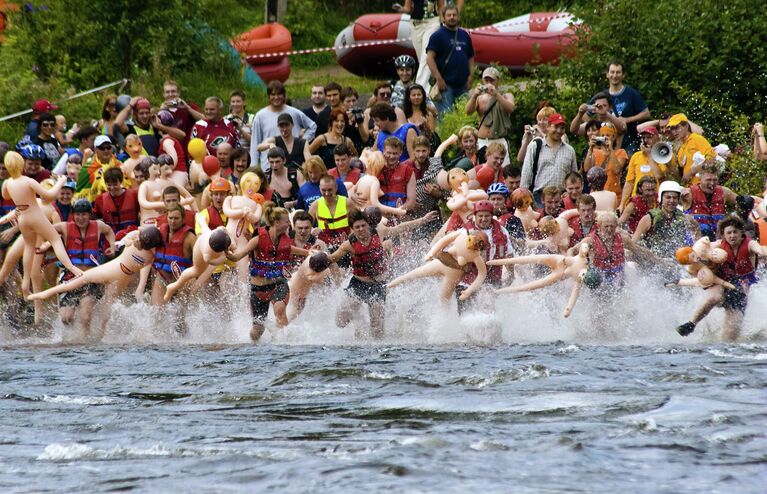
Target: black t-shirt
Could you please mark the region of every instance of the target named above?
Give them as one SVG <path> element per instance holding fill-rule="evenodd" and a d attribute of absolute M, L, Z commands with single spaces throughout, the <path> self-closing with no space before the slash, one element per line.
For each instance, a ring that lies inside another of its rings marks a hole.
<path fill-rule="evenodd" d="M 319 114 L 315 112 L 314 108 L 311 106 L 301 111 L 306 115 L 313 121 L 317 124 L 317 128 L 315 136 L 318 136 L 327 132 L 329 127 L 329 118 L 331 109 L 327 105 Z"/>
<path fill-rule="evenodd" d="M 61 157 L 61 153 L 59 152 L 60 144 L 56 138 L 52 136 L 47 140 L 43 140 L 39 134 L 38 136 L 32 139 L 32 142 L 42 147 L 44 151 L 44 156 L 41 161 L 43 167 L 51 172 Z"/>

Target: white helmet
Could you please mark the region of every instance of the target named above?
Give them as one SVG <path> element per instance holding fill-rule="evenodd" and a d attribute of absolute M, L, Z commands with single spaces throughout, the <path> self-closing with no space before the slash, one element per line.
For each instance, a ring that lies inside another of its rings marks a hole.
<path fill-rule="evenodd" d="M 658 190 L 658 202 L 661 202 L 662 200 L 663 193 L 668 192 L 675 192 L 681 195 L 682 191 L 682 188 L 680 184 L 674 181 L 665 181 L 661 183 L 661 184 Z"/>

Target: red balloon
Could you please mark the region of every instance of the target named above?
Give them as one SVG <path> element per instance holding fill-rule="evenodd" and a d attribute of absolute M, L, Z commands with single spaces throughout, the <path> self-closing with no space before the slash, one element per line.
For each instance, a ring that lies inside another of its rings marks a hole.
<path fill-rule="evenodd" d="M 483 165 L 476 174 L 476 179 L 479 183 L 481 187 L 485 190 L 494 182 L 495 178 L 495 170 L 491 167 L 487 165 Z"/>
<path fill-rule="evenodd" d="M 211 177 L 220 171 L 221 167 L 218 159 L 214 156 L 209 155 L 204 157 L 202 166 L 205 173 L 210 177 Z"/>

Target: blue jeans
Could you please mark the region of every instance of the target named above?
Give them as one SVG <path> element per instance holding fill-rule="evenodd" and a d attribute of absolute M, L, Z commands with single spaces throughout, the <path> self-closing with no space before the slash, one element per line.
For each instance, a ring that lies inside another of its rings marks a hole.
<path fill-rule="evenodd" d="M 450 110 L 457 98 L 467 92 L 465 86 L 455 87 L 448 85 L 446 90 L 441 92 L 441 100 L 435 103 L 440 118 L 446 112 Z"/>

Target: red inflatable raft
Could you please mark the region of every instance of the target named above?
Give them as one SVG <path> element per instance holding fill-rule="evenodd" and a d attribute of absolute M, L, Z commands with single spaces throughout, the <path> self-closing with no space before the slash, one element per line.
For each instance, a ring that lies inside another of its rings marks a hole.
<path fill-rule="evenodd" d="M 264 57 L 258 55 L 263 55 L 289 51 L 292 49 L 292 36 L 287 28 L 277 23 L 273 23 L 259 26 L 235 38 L 232 43 L 235 48 L 246 60 L 263 81 L 268 83 L 273 80 L 286 81 L 290 74 L 290 68 L 288 57 L 283 55 Z"/>
<path fill-rule="evenodd" d="M 556 63 L 566 46 L 574 41 L 575 26 L 579 23 L 570 13 L 544 12 L 527 14 L 491 25 L 469 30 L 475 52 L 475 62 L 480 65 L 498 64 L 518 73 L 528 64 Z M 336 39 L 336 57 L 340 65 L 357 75 L 384 77 L 394 73 L 392 59 L 401 54 L 415 55 L 410 38 L 410 17 L 405 14 L 369 14 L 361 17 L 341 32 Z M 370 46 L 348 46 L 357 44 L 378 41 L 384 43 Z"/>

